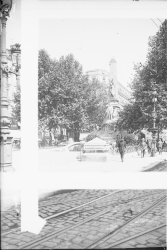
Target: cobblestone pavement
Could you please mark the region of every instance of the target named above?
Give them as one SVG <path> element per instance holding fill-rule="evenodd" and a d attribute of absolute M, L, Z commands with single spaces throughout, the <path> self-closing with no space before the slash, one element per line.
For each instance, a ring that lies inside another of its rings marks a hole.
<path fill-rule="evenodd" d="M 164 240 L 164 235 L 166 235 L 166 227 L 162 227 L 162 228 L 157 229 L 151 232 L 145 233 L 144 235 L 140 236 L 118 245 L 114 246 L 113 247 L 118 249 L 125 248 L 144 248 L 149 247 L 147 248 L 154 247 L 161 247 L 165 249 L 166 245 L 166 242 Z M 112 248 L 110 245 L 111 249 L 113 249 Z"/>
<path fill-rule="evenodd" d="M 39 202 L 39 215 L 43 218 L 47 218 L 45 217 L 50 216 L 55 213 L 59 213 L 77 206 L 90 201 L 93 199 L 101 197 L 108 194 L 112 192 L 113 191 L 103 190 L 79 190 L 71 192 L 66 192 L 62 194 L 58 194 L 49 196 Z M 17 216 L 17 213 L 13 206 L 11 208 L 7 210 L 1 214 L 1 222 L 2 232 L 4 232 L 16 227 L 20 226 L 20 216 Z M 18 210 L 20 210 L 20 203 L 18 206 Z"/>
<path fill-rule="evenodd" d="M 89 202 L 94 199 L 98 198 L 111 193 L 113 191 L 105 190 L 78 190 L 71 193 L 66 193 L 55 195 L 50 196 L 39 202 L 39 215 L 43 218 L 47 218 L 45 217 L 50 216 L 55 213 L 59 213 L 72 208 L 80 205 L 84 203 Z M 16 227 L 20 226 L 20 216 L 17 216 L 16 209 L 15 211 L 13 206 L 12 208 L 2 213 L 1 218 L 2 232 L 4 232 Z M 131 197 L 132 199 L 134 196 L 132 192 Z M 104 206 L 106 205 L 102 199 Z M 18 207 L 20 211 L 20 204 Z"/>
<path fill-rule="evenodd" d="M 113 247 L 132 247 L 134 248 L 141 247 L 141 243 L 146 246 L 144 247 L 149 247 L 166 246 L 165 237 L 162 237 L 163 233 L 160 238 L 159 236 L 160 236 L 159 232 L 163 232 L 164 230 L 164 236 L 166 235 L 165 228 L 165 227 L 162 228 L 146 234 L 142 236 L 136 238 L 132 238 L 136 235 L 140 234 L 162 225 L 166 223 L 166 200 L 163 200 L 163 201 L 159 206 L 154 208 L 150 212 L 145 214 L 138 219 L 130 223 L 113 236 L 108 238 L 104 243 L 98 245 L 98 248 Z M 121 242 L 125 242 L 124 241 L 129 238 L 130 239 L 126 242 L 121 244 Z"/>
<path fill-rule="evenodd" d="M 11 231 L 5 231 L 13 228 L 10 222 L 19 224 L 19 220 L 16 216 L 13 210 L 8 211 L 3 214 L 2 235 L 2 249 L 15 249 L 22 248 L 33 249 L 74 248 L 85 248 L 101 238 L 113 232 L 143 211 L 156 202 L 165 195 L 165 191 L 159 190 L 122 190 L 118 192 L 118 190 L 78 190 L 73 192 L 55 195 L 47 198 L 40 202 L 40 215 L 45 218 L 49 216 L 63 211 L 90 201 L 95 198 L 107 195 L 105 198 L 97 200 L 97 201 L 71 211 L 61 216 L 49 219 L 39 235 L 37 235 L 27 232 L 20 233 L 20 228 L 15 228 Z M 137 232 L 141 232 L 162 224 L 165 224 L 166 220 L 166 206 L 164 201 L 163 201 L 138 219 L 138 217 L 133 221 L 126 225 L 126 227 L 121 229 L 120 233 L 115 234 L 114 239 L 116 241 L 121 240 L 120 235 L 122 235 L 123 239 L 133 235 Z M 150 243 L 153 247 L 157 241 L 163 246 L 165 243 L 165 228 L 161 228 L 154 232 L 148 233 L 133 240 L 130 242 L 135 242 L 136 246 L 141 244 L 143 237 L 145 237 L 148 241 L 142 244 L 148 247 Z M 108 247 L 115 242 L 108 239 L 103 243 L 102 247 Z M 158 239 L 159 232 L 163 233 Z M 134 244 L 126 242 L 126 244 L 132 245 Z M 109 196 L 113 191 L 116 192 Z"/>

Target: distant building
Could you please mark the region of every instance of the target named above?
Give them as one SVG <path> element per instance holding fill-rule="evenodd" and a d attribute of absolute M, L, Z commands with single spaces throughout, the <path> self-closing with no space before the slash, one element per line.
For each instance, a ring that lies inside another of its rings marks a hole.
<path fill-rule="evenodd" d="M 106 117 L 104 121 L 103 125 L 107 127 L 109 125 L 110 125 L 118 119 L 118 112 L 122 109 L 124 105 L 128 103 L 131 97 L 131 95 L 130 91 L 126 88 L 118 81 L 117 76 L 117 63 L 115 59 L 111 59 L 109 63 L 109 71 L 99 69 L 88 71 L 86 72 L 90 80 L 96 79 L 99 80 L 102 84 L 106 85 L 107 90 L 108 88 L 108 93 L 110 97 L 110 102 L 108 103 L 108 107 L 106 111 Z"/>

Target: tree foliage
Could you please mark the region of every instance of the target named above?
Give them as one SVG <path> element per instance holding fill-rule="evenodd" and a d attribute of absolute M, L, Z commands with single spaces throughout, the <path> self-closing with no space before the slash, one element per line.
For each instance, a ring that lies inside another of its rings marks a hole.
<path fill-rule="evenodd" d="M 39 120 L 44 119 L 49 129 L 52 129 L 53 127 L 62 126 L 69 130 L 78 131 L 81 122 L 83 117 L 83 110 L 82 89 L 82 84 L 84 83 L 84 79 L 81 67 L 77 61 L 76 62 L 71 54 L 66 57 L 61 57 L 59 61 L 52 61 L 49 59 L 47 54 L 42 51 L 39 55 L 39 111 Z"/>
<path fill-rule="evenodd" d="M 80 131 L 91 131 L 93 129 L 101 126 L 104 119 L 107 102 L 107 95 L 105 87 L 101 83 L 96 80 L 90 81 L 87 76 L 83 74 L 82 67 L 79 62 L 74 59 L 73 55 L 63 56 L 58 60 L 52 60 L 46 50 L 39 50 L 38 63 L 38 111 L 39 129 L 44 131 L 46 129 L 50 130 L 55 129 L 59 126 L 63 128 L 66 128 L 70 135 L 74 137 L 74 140 L 79 140 L 79 135 Z M 14 99 L 13 118 L 18 121 L 20 121 L 20 85 L 15 94 Z"/>
<path fill-rule="evenodd" d="M 120 130 L 125 129 L 130 133 L 136 130 L 137 129 L 141 129 L 143 128 L 143 124 L 146 122 L 144 114 L 143 114 L 141 109 L 139 105 L 135 102 L 131 102 L 130 104 L 125 105 L 124 109 L 120 111 L 119 116 L 120 117 L 117 122 L 117 126 Z"/>
<path fill-rule="evenodd" d="M 151 128 L 153 121 L 152 117 L 153 107 L 154 90 L 155 88 L 157 101 L 155 106 L 157 115 L 156 120 L 156 124 L 160 130 L 167 127 L 167 19 L 162 24 L 157 34 L 149 39 L 147 59 L 144 65 L 140 65 L 142 64 L 135 65 L 135 76 L 132 82 L 131 86 L 133 93 L 133 102 L 132 102 L 124 107 L 123 111 L 120 112 L 120 118 L 118 121 L 117 126 L 120 128 L 129 129 L 132 131 L 142 128 Z"/>
<path fill-rule="evenodd" d="M 84 90 L 84 97 L 86 101 L 86 109 L 85 107 L 86 117 L 87 119 L 85 124 L 84 125 L 84 126 L 88 131 L 92 131 L 92 129 L 96 129 L 101 128 L 102 125 L 106 114 L 106 110 L 108 102 L 109 103 L 107 90 L 102 83 L 100 83 L 97 79 L 93 79 L 91 82 L 90 79 Z"/>
<path fill-rule="evenodd" d="M 103 118 L 104 108 L 103 104 L 105 99 L 105 92 L 101 85 L 96 81 L 90 82 L 87 77 L 83 74 L 82 67 L 79 62 L 74 59 L 73 55 L 62 56 L 59 60 L 51 60 L 48 55 L 46 51 L 43 50 L 39 52 L 39 93 L 38 91 L 39 99 L 39 118 L 40 124 L 44 125 L 49 129 L 56 128 L 60 126 L 67 129 L 67 130 L 73 137 L 75 141 L 79 140 L 79 134 L 81 130 L 88 129 L 92 126 L 100 124 Z"/>

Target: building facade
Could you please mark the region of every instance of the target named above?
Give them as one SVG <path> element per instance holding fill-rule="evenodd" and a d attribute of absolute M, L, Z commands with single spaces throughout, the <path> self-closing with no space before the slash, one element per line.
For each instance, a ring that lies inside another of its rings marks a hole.
<path fill-rule="evenodd" d="M 118 119 L 118 115 L 119 111 L 123 108 L 124 105 L 128 103 L 131 97 L 131 95 L 130 91 L 126 88 L 118 81 L 117 74 L 117 63 L 115 59 L 111 59 L 109 63 L 109 71 L 98 69 L 85 72 L 90 80 L 96 79 L 104 85 L 108 89 L 108 93 L 110 101 L 107 108 L 106 112 L 106 116 L 103 125 L 107 127 L 109 125 L 110 125 Z"/>

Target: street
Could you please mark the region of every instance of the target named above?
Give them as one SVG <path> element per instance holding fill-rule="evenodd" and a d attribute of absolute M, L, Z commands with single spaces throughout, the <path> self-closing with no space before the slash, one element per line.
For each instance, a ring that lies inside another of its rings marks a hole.
<path fill-rule="evenodd" d="M 152 18 L 139 14 L 151 10 L 153 6 L 138 8 L 138 3 L 131 2 L 132 18 L 128 18 L 127 10 L 124 6 L 116 7 L 114 1 L 97 4 L 90 1 L 85 9 L 75 3 L 72 8 L 64 1 L 38 1 L 37 9 L 24 0 L 21 8 L 20 0 L 1 0 L 0 5 L 0 34 L 1 113 L 0 117 L 1 137 L 1 159 L 0 163 L 1 179 L 1 249 L 110 249 L 131 248 L 135 249 L 160 247 L 166 249 L 167 221 L 166 184 L 167 160 L 167 93 L 166 82 L 167 20 L 164 15 Z M 162 6 L 162 13 L 166 9 Z"/>
<path fill-rule="evenodd" d="M 125 155 L 125 162 L 121 162 L 119 154 L 113 155 L 109 155 L 106 159 L 102 158 L 102 161 L 97 161 L 97 159 L 93 159 L 86 161 L 81 161 L 77 160 L 75 155 L 60 153 L 56 152 L 55 149 L 39 149 L 39 156 L 38 175 L 36 184 L 39 189 L 39 195 L 40 199 L 46 192 L 51 192 L 55 190 L 67 188 L 85 188 L 89 187 L 93 188 L 99 185 L 98 178 L 102 184 L 101 188 L 112 179 L 113 185 L 117 185 L 114 188 L 118 186 L 118 182 L 112 177 L 112 173 L 119 174 L 119 178 L 125 179 L 124 173 L 153 172 L 167 172 L 167 164 L 166 162 L 167 156 L 165 151 L 161 156 L 157 154 L 154 158 L 147 155 L 143 159 L 135 153 L 130 153 Z M 11 206 L 20 202 L 20 193 L 22 189 L 24 181 L 24 169 L 21 164 L 21 151 L 13 151 L 13 162 L 14 172 L 8 173 L 2 173 L 2 187 L 1 197 L 2 205 L 1 207 L 2 211 Z M 128 180 L 130 183 L 130 177 L 127 175 Z M 92 180 L 96 175 L 96 180 L 92 181 Z M 131 179 L 131 184 L 133 181 L 133 176 Z M 75 182 L 71 181 L 75 178 Z M 32 179 L 32 176 L 28 177 Z M 104 178 L 106 182 L 103 181 Z"/>
<path fill-rule="evenodd" d="M 75 249 L 96 248 L 100 249 L 111 248 L 120 248 L 124 247 L 128 248 L 155 247 L 166 247 L 166 191 L 162 190 L 93 190 L 66 190 L 51 194 L 39 201 L 39 215 L 47 220 L 46 225 L 38 235 L 27 232 L 20 233 L 20 218 L 12 208 L 2 213 L 2 249 L 52 249 L 56 248 L 63 249 Z"/>
<path fill-rule="evenodd" d="M 86 172 L 88 171 L 99 172 L 139 172 L 148 169 L 152 168 L 153 166 L 162 162 L 164 167 L 160 170 L 167 171 L 166 163 L 167 157 L 167 152 L 163 152 L 161 156 L 157 153 L 155 157 L 151 157 L 148 155 L 145 156 L 145 158 L 141 158 L 136 152 L 126 154 L 124 162 L 122 164 L 119 153 L 113 155 L 108 153 L 104 154 L 93 154 L 87 157 L 87 160 L 83 161 L 79 161 L 80 152 L 58 152 L 53 148 L 49 149 L 39 149 L 38 154 L 39 164 L 38 166 L 39 172 L 47 172 L 64 171 L 69 172 L 73 171 L 78 172 L 82 171 Z M 16 170 L 20 171 L 22 169 L 21 164 L 21 151 L 13 151 L 13 166 Z M 156 171 L 155 167 L 153 171 Z M 156 170 L 159 171 L 159 169 Z"/>

